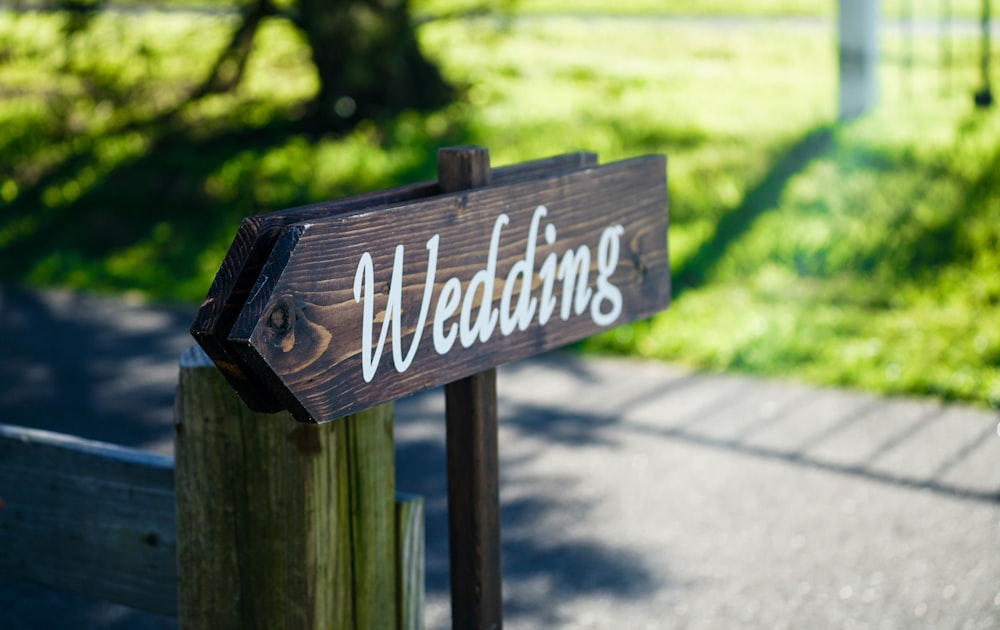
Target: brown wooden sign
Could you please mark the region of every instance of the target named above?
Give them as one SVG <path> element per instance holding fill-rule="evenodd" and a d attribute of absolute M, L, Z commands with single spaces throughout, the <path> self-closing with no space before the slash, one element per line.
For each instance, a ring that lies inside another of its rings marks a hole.
<path fill-rule="evenodd" d="M 320 203 L 247 217 L 243 220 L 191 327 L 191 333 L 248 406 L 255 411 L 275 412 L 286 408 L 254 374 L 228 343 L 229 334 L 277 240 L 284 228 L 297 223 L 313 221 L 360 211 L 367 211 L 440 195 L 438 181 L 426 181 Z M 492 178 L 495 183 L 510 183 L 564 172 L 596 164 L 597 157 L 594 153 L 578 152 L 492 169 Z"/>
<path fill-rule="evenodd" d="M 666 247 L 667 227 L 665 157 L 651 156 L 598 167 L 584 168 L 414 201 L 331 213 L 283 225 L 252 287 L 239 302 L 239 314 L 228 335 L 228 352 L 237 356 L 240 370 L 249 370 L 275 400 L 302 421 L 322 422 L 563 345 L 662 310 L 669 304 L 670 286 Z"/>

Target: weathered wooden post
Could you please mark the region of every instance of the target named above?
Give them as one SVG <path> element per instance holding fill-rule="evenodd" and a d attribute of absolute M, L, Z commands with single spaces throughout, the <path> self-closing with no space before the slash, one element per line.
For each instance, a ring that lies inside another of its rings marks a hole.
<path fill-rule="evenodd" d="M 441 180 L 245 219 L 191 330 L 220 372 L 198 377 L 207 362 L 192 353 L 182 372 L 178 419 L 178 442 L 179 526 L 197 533 L 177 536 L 183 566 L 219 547 L 204 576 L 181 588 L 182 619 L 193 625 L 259 624 L 282 627 L 390 628 L 393 560 L 382 552 L 395 544 L 381 533 L 357 542 L 391 521 L 391 412 L 377 405 L 446 383 L 454 627 L 498 630 L 502 625 L 495 366 L 570 343 L 609 327 L 651 315 L 669 304 L 665 159 L 655 155 L 598 167 L 592 154 L 573 154 L 492 170 L 485 148 L 456 148 L 439 154 Z M 215 617 L 220 600 L 242 616 Z M 222 375 L 257 413 L 237 404 Z M 344 594 L 319 595 L 348 578 Z M 213 388 L 212 402 L 201 401 L 203 388 Z M 346 530 L 350 551 L 338 542 Z M 265 415 L 285 408 L 290 414 Z"/>
<path fill-rule="evenodd" d="M 248 410 L 201 350 L 194 347 L 182 357 L 176 417 L 176 455 L 177 539 L 180 573 L 178 617 L 181 628 L 256 628 L 375 629 L 396 627 L 396 532 L 394 510 L 394 447 L 392 439 L 392 402 L 381 405 L 331 424 L 299 424 L 286 412 L 267 414 Z"/>

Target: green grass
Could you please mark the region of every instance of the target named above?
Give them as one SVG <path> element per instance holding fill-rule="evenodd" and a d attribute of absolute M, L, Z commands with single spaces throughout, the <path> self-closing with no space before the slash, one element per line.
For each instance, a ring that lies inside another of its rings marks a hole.
<path fill-rule="evenodd" d="M 523 14 L 558 13 L 619 15 L 724 16 L 736 15 L 755 17 L 793 17 L 812 16 L 831 17 L 837 14 L 838 0 L 623 0 L 612 2 L 608 0 L 506 0 L 500 3 L 491 3 Z M 891 19 L 903 17 L 935 18 L 950 10 L 951 17 L 972 18 L 980 16 L 981 0 L 942 0 L 938 2 L 911 0 L 880 0 L 879 5 L 880 14 Z M 474 10 L 486 4 L 480 0 L 420 0 L 413 5 L 421 14 L 434 15 L 457 13 Z"/>
<path fill-rule="evenodd" d="M 884 41 L 881 105 L 869 116 L 847 126 L 835 126 L 836 57 L 831 35 L 781 22 L 746 29 L 679 22 L 551 17 L 505 23 L 487 19 L 433 21 L 421 28 L 422 43 L 466 94 L 452 106 L 430 114 L 405 112 L 383 123 L 364 123 L 347 137 L 305 135 L 296 125 L 300 105 L 317 87 L 307 50 L 299 34 L 278 19 L 266 23 L 240 90 L 185 106 L 185 96 L 206 72 L 233 25 L 232 17 L 182 14 L 105 15 L 67 44 L 59 15 L 0 15 L 0 279 L 200 301 L 242 216 L 433 176 L 436 147 L 466 142 L 487 145 L 496 165 L 578 149 L 597 151 L 604 162 L 650 152 L 667 153 L 671 208 L 670 249 L 676 301 L 664 315 L 591 339 L 585 349 L 680 361 L 701 369 L 746 371 L 885 392 L 930 395 L 1000 407 L 1000 181 L 1000 122 L 997 111 L 975 111 L 969 94 L 977 84 L 975 39 L 954 39 L 951 71 L 942 70 L 940 45 L 935 38 Z M 815 5 L 793 1 L 753 4 L 760 13 L 774 6 Z M 429 0 L 419 6 L 446 10 L 460 5 Z M 615 4 L 641 13 L 645 5 L 638 2 Z M 540 1 L 518 5 L 542 12 Z"/>
<path fill-rule="evenodd" d="M 793 159 L 778 163 L 779 177 L 757 181 L 734 208 L 706 230 L 710 237 L 672 257 L 679 276 L 680 297 L 669 312 L 635 328 L 615 331 L 590 342 L 590 348 L 678 360 L 710 369 L 747 371 L 894 393 L 923 394 L 1000 406 L 1000 181 L 1000 123 L 995 112 L 973 111 L 967 90 L 953 87 L 975 84 L 971 72 L 950 77 L 936 70 L 936 43 L 919 42 L 912 72 L 888 63 L 884 67 L 882 105 L 866 119 L 826 134 L 822 129 L 791 149 Z M 899 42 L 888 41 L 887 58 L 898 58 Z"/>

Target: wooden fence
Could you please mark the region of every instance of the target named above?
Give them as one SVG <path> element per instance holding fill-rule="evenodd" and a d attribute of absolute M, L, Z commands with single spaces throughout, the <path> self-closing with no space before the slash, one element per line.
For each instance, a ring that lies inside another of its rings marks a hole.
<path fill-rule="evenodd" d="M 365 419 L 316 426 L 300 424 L 287 415 L 249 412 L 204 354 L 194 347 L 182 359 L 176 414 L 176 458 L 34 429 L 0 425 L 0 575 L 177 617 L 182 628 L 423 628 L 424 565 L 423 499 L 393 492 L 392 404 L 366 412 Z"/>

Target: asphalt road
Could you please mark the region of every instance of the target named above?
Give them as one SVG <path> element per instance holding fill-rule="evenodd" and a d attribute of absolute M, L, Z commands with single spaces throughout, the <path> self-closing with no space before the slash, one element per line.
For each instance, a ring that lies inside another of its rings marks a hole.
<path fill-rule="evenodd" d="M 505 617 L 508 628 L 900 628 L 1000 628 L 1000 419 L 995 411 L 909 399 L 896 399 L 730 375 L 705 375 L 658 363 L 579 358 L 559 353 L 505 367 L 500 371 L 501 487 Z M 172 451 L 171 409 L 179 354 L 192 343 L 186 332 L 194 310 L 189 306 L 144 306 L 62 292 L 36 292 L 0 286 L 0 422 L 43 428 L 163 452 Z M 443 398 L 434 391 L 401 401 L 396 425 L 398 489 L 423 494 L 427 510 L 427 627 L 449 628 Z M 173 628 L 173 620 L 9 580 L 0 582 L 0 628 Z"/>

